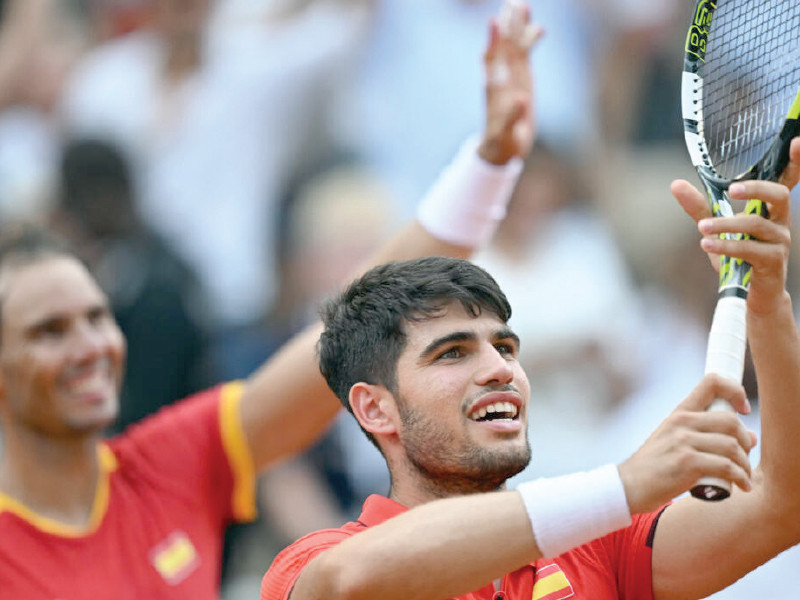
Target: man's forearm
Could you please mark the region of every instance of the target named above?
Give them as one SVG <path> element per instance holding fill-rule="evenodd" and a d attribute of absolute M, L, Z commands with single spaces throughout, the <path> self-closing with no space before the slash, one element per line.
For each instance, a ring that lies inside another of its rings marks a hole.
<path fill-rule="evenodd" d="M 534 539 L 521 497 L 517 492 L 502 492 L 494 494 L 481 494 L 431 502 L 364 531 L 322 554 L 311 562 L 297 581 L 291 596 L 292 600 L 332 600 L 364 598 L 380 598 L 384 600 L 430 600 L 461 595 L 480 588 L 495 579 L 537 559 L 540 555 Z"/>
<path fill-rule="evenodd" d="M 800 336 L 794 319 L 791 299 L 786 292 L 780 306 L 770 315 L 748 314 L 748 338 L 757 376 L 762 429 L 761 434 L 761 468 L 764 473 L 766 485 L 773 491 L 769 494 L 778 502 L 785 500 L 791 505 L 800 506 L 800 463 L 797 459 L 800 449 L 800 361 Z"/>

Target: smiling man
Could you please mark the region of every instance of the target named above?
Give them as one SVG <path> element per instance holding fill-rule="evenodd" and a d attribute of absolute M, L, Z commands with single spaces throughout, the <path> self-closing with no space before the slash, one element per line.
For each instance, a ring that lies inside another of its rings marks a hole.
<path fill-rule="evenodd" d="M 729 190 L 734 199 L 761 198 L 769 205 L 769 218 L 745 216 L 711 219 L 704 195 L 685 181 L 676 182 L 671 190 L 686 211 L 699 222 L 703 248 L 711 257 L 722 253 L 751 263 L 753 275 L 748 301 L 749 341 L 759 379 L 763 439 L 760 465 L 752 470 L 747 457 L 756 439 L 732 413 L 705 411 L 715 398 L 726 398 L 741 414 L 750 410 L 741 384 L 713 375 L 706 375 L 634 455 L 618 465 L 604 465 L 593 471 L 524 483 L 516 490 L 505 490 L 505 481 L 525 466 L 531 456 L 526 435 L 530 384 L 517 359 L 520 341 L 507 325 L 512 309 L 491 275 L 465 260 L 432 257 L 376 266 L 329 303 L 323 314 L 325 329 L 320 338 L 320 367 L 330 386 L 384 456 L 392 479 L 388 496 L 369 496 L 358 521 L 308 535 L 278 554 L 262 581 L 261 600 L 439 600 L 450 598 L 465 600 L 581 600 L 682 600 L 702 598 L 726 586 L 800 540 L 800 473 L 798 428 L 800 424 L 800 340 L 785 282 L 789 242 L 789 189 L 800 175 L 800 139 L 795 139 L 783 183 L 746 182 Z M 688 497 L 671 502 L 705 475 L 725 478 L 740 488 L 723 502 L 710 503 Z M 751 234 L 752 240 L 719 240 L 722 231 Z"/>
<path fill-rule="evenodd" d="M 178 402 L 109 439 L 103 432 L 116 417 L 126 344 L 109 310 L 108 301 L 87 268 L 72 252 L 39 228 L 7 228 L 0 239 L 0 425 L 4 439 L 0 462 L 0 600 L 73 600 L 112 598 L 116 600 L 218 599 L 223 535 L 228 524 L 255 516 L 255 474 L 310 446 L 342 408 L 318 371 L 315 347 L 322 325 L 314 324 L 296 336 L 244 381 L 224 383 Z M 500 219 L 535 135 L 532 80 L 528 53 L 542 32 L 522 9 L 511 28 L 492 26 L 484 57 L 486 117 L 483 135 L 467 142 L 422 202 L 417 219 L 385 241 L 366 262 L 366 266 L 427 255 L 466 256 L 489 239 Z M 488 77 L 501 66 L 501 77 Z"/>
<path fill-rule="evenodd" d="M 3 307 L 2 336 L 3 350 L 0 354 L 0 385 L 9 402 L 9 408 L 18 418 L 36 426 L 42 434 L 57 436 L 72 431 L 78 432 L 91 431 L 108 426 L 116 417 L 118 406 L 116 391 L 121 381 L 125 351 L 125 341 L 110 312 L 106 297 L 85 268 L 77 261 L 55 253 L 55 246 L 43 248 L 40 254 L 34 250 L 26 256 L 19 255 L 0 271 L 0 295 Z M 37 268 L 31 268 L 31 262 L 41 261 Z"/>

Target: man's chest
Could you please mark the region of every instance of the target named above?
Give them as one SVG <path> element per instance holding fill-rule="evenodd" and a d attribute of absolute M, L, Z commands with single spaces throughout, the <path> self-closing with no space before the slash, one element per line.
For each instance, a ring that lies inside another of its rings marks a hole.
<path fill-rule="evenodd" d="M 61 531 L 48 531 L 42 524 L 28 521 L 18 515 L 0 514 L 0 600 L 75 600 L 103 598 L 122 600 L 147 598 L 152 600 L 189 598 L 202 600 L 218 598 L 222 530 L 210 516 L 199 511 L 179 510 L 161 503 L 133 503 L 128 499 L 112 500 L 106 513 L 95 530 L 76 535 Z"/>
<path fill-rule="evenodd" d="M 613 577 L 601 570 L 589 567 L 580 571 L 573 570 L 570 565 L 560 565 L 554 561 L 540 561 L 535 568 L 531 566 L 519 570 L 506 576 L 500 580 L 477 591 L 454 600 L 618 600 L 619 594 Z"/>

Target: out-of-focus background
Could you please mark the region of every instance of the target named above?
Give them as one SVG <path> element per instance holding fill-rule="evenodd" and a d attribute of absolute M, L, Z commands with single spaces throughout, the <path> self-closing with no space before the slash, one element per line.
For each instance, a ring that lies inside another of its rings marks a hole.
<path fill-rule="evenodd" d="M 502 0 L 5 0 L 0 3 L 0 226 L 22 219 L 48 222 L 81 247 L 105 288 L 129 343 L 129 362 L 119 429 L 191 392 L 218 381 L 246 376 L 287 338 L 314 317 L 319 302 L 367 251 L 411 216 L 417 202 L 468 134 L 481 130 L 483 116 L 482 59 L 489 17 L 498 11 Z M 702 377 L 706 336 L 715 298 L 715 276 L 699 248 L 697 231 L 668 192 L 672 178 L 695 179 L 682 138 L 679 89 L 684 34 L 693 2 L 687 0 L 531 0 L 534 18 L 547 29 L 534 55 L 539 136 L 495 241 L 475 259 L 496 276 L 515 309 L 511 324 L 523 339 L 521 357 L 532 381 L 531 432 L 534 460 L 513 482 L 583 469 L 626 458 Z M 316 448 L 260 479 L 258 522 L 229 531 L 223 577 L 223 599 L 257 598 L 261 577 L 278 550 L 306 532 L 354 518 L 367 494 L 388 491 L 386 467 L 345 413 Z M 714 599 L 795 598 L 800 554 L 794 548 Z M 758 401 L 751 369 L 745 374 L 751 399 Z M 798 286 L 793 264 L 789 287 Z"/>

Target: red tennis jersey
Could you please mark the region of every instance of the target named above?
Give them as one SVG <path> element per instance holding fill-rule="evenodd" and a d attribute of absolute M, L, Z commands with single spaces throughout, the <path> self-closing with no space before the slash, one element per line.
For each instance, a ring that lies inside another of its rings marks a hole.
<path fill-rule="evenodd" d="M 660 512 L 635 516 L 631 526 L 568 552 L 553 559 L 542 559 L 505 576 L 499 591 L 490 584 L 474 592 L 461 596 L 459 600 L 653 600 L 651 567 L 652 537 Z M 260 596 L 261 600 L 287 600 L 294 584 L 305 566 L 316 556 L 368 527 L 376 525 L 405 511 L 405 507 L 385 497 L 373 495 L 366 500 L 359 521 L 345 524 L 342 528 L 319 531 L 303 537 L 278 555 L 263 578 Z"/>
<path fill-rule="evenodd" d="M 38 515 L 12 499 L 0 494 L 0 600 L 154 600 L 169 599 L 218 600 L 223 533 L 228 522 L 252 519 L 255 515 L 254 470 L 241 425 L 238 406 L 243 386 L 233 383 L 215 387 L 168 407 L 98 446 L 101 470 L 90 524 L 82 529 L 69 527 Z"/>

